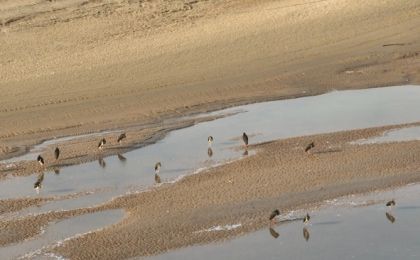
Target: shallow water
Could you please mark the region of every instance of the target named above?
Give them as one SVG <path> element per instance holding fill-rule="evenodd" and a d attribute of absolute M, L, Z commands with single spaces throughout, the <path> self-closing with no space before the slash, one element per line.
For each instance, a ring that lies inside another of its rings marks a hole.
<path fill-rule="evenodd" d="M 110 210 L 101 212 L 83 215 L 68 219 L 52 224 L 47 227 L 40 227 L 42 233 L 35 237 L 24 242 L 4 247 L 0 247 L 0 259 L 14 259 L 18 258 L 23 259 L 56 259 L 53 257 L 49 257 L 40 249 L 49 246 L 54 246 L 58 241 L 62 241 L 71 237 L 89 232 L 93 230 L 97 230 L 115 223 L 121 219 L 124 214 L 123 210 Z"/>
<path fill-rule="evenodd" d="M 38 195 L 32 187 L 39 177 L 35 175 L 24 177 L 13 177 L 0 181 L 0 198 L 44 197 L 63 196 L 85 192 L 90 194 L 71 199 L 51 202 L 39 207 L 30 208 L 10 215 L 15 217 L 55 210 L 64 210 L 92 206 L 108 201 L 113 197 L 132 192 L 142 191 L 155 184 L 154 164 L 159 161 L 163 163 L 159 176 L 163 182 L 174 181 L 185 175 L 232 160 L 245 156 L 241 136 L 244 131 L 248 133 L 251 144 L 276 139 L 362 128 L 416 122 L 420 121 L 420 86 L 393 87 L 361 90 L 337 91 L 317 96 L 261 103 L 237 107 L 215 112 L 210 114 L 225 114 L 229 116 L 171 132 L 166 137 L 154 144 L 128 152 L 120 156 L 111 156 L 99 161 L 61 168 L 59 175 L 52 172 L 45 172 L 42 188 Z M 207 140 L 210 134 L 215 140 L 209 154 Z"/>
<path fill-rule="evenodd" d="M 398 129 L 387 131 L 381 136 L 369 138 L 367 139 L 358 140 L 354 142 L 351 143 L 353 144 L 361 144 L 359 145 L 368 144 L 383 143 L 396 142 L 400 142 L 416 140 L 420 140 L 420 127 L 416 126 L 414 127 L 409 127 Z"/>
<path fill-rule="evenodd" d="M 200 246 L 193 246 L 148 258 L 153 260 L 170 259 L 305 259 L 317 260 L 340 259 L 420 259 L 419 239 L 420 211 L 420 185 L 416 184 L 388 192 L 374 193 L 362 196 L 351 196 L 325 202 L 323 207 L 309 211 L 311 218 L 310 224 L 306 225 L 300 220 L 277 225 L 270 230 L 268 226 L 262 230 L 220 243 L 216 243 Z M 279 220 L 284 220 L 304 216 L 307 211 L 296 211 L 282 215 Z M 385 202 L 393 198 L 397 201 L 396 207 L 391 209 L 385 206 Z"/>

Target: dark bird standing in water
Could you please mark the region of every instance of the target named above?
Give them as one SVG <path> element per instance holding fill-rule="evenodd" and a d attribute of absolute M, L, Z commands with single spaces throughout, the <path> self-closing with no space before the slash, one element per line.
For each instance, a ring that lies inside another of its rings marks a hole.
<path fill-rule="evenodd" d="M 125 162 L 127 160 L 126 157 L 122 156 L 124 155 L 118 154 L 117 155 L 118 159 L 122 162 Z"/>
<path fill-rule="evenodd" d="M 106 144 L 106 139 L 104 138 L 99 142 L 98 147 L 98 149 L 102 149 L 105 144 Z"/>
<path fill-rule="evenodd" d="M 58 159 L 60 155 L 60 151 L 58 147 L 56 147 L 54 151 L 54 155 L 56 160 Z"/>
<path fill-rule="evenodd" d="M 34 188 L 37 192 L 38 193 L 42 186 L 42 184 L 44 177 L 44 173 L 42 173 L 44 172 L 40 173 L 38 177 L 36 182 L 34 184 Z"/>
<path fill-rule="evenodd" d="M 274 230 L 274 229 L 270 227 L 269 230 L 270 233 L 272 237 L 274 237 L 276 240 L 279 236 L 279 233 Z"/>
<path fill-rule="evenodd" d="M 391 207 L 396 205 L 394 198 L 393 200 L 387 202 L 386 205 L 387 207 Z"/>
<path fill-rule="evenodd" d="M 214 140 L 215 139 L 211 136 L 209 136 L 208 139 L 208 144 L 210 148 L 212 144 Z"/>
<path fill-rule="evenodd" d="M 37 158 L 38 163 L 42 166 L 44 165 L 44 160 L 42 156 L 40 154 Z"/>
<path fill-rule="evenodd" d="M 309 222 L 310 218 L 309 214 L 307 213 L 303 220 L 304 223 L 307 224 Z"/>
<path fill-rule="evenodd" d="M 305 226 L 303 229 L 303 235 L 305 240 L 308 241 L 310 237 L 310 234 L 307 228 Z"/>
<path fill-rule="evenodd" d="M 118 143 L 121 143 L 123 139 L 127 138 L 126 137 L 126 135 L 127 134 L 124 133 L 120 134 L 117 140 Z"/>
<path fill-rule="evenodd" d="M 248 146 L 248 142 L 249 140 L 248 135 L 244 132 L 242 136 L 243 141 L 246 147 Z"/>
<path fill-rule="evenodd" d="M 211 157 L 213 156 L 213 151 L 210 146 L 207 151 L 208 156 Z"/>
<path fill-rule="evenodd" d="M 270 214 L 269 219 L 272 223 L 275 218 L 276 217 L 280 215 L 280 213 L 278 209 L 275 210 Z"/>
<path fill-rule="evenodd" d="M 388 212 L 386 212 L 386 218 L 392 223 L 394 223 L 396 219 L 395 218 L 395 217 Z"/>
<path fill-rule="evenodd" d="M 161 166 L 161 162 L 157 162 L 155 165 L 155 169 L 154 167 L 155 170 L 155 173 L 159 173 Z"/>
<path fill-rule="evenodd" d="M 314 142 L 312 142 L 308 145 L 307 146 L 305 149 L 305 152 L 308 153 L 311 149 L 315 147 L 315 146 Z"/>
<path fill-rule="evenodd" d="M 161 179 L 159 175 L 156 173 L 155 174 L 155 183 L 159 184 L 160 182 L 161 184 Z"/>

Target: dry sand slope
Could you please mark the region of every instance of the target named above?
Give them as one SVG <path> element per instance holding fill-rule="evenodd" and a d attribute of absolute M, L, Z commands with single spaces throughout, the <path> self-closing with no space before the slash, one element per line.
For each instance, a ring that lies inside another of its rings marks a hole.
<path fill-rule="evenodd" d="M 149 122 L 170 116 L 218 108 L 235 104 L 300 95 L 309 95 L 335 89 L 369 87 L 407 83 L 420 83 L 420 2 L 416 0 L 397 1 L 393 0 L 326 0 L 322 1 L 302 0 L 263 1 L 251 0 L 170 0 L 99 0 L 95 1 L 79 0 L 0 0 L 0 155 L 16 151 L 17 147 L 35 143 L 41 139 Z"/>

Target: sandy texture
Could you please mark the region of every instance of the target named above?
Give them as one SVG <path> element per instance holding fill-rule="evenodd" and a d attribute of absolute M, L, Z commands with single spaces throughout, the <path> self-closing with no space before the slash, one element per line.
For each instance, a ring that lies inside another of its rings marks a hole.
<path fill-rule="evenodd" d="M 321 1 L 299 0 L 268 1 L 246 0 L 213 0 L 209 1 L 165 0 L 108 0 L 88 1 L 78 0 L 30 1 L 0 0 L 0 123 L 0 153 L 4 155 L 53 136 L 69 135 L 159 121 L 163 118 L 192 112 L 209 110 L 235 104 L 320 93 L 333 89 L 355 88 L 412 83 L 419 83 L 420 19 L 420 3 L 416 0 L 397 1 L 391 0 L 327 0 Z"/>
<path fill-rule="evenodd" d="M 15 235 L 1 236 L 0 245 L 12 243 L 35 235 L 39 232 L 39 227 L 60 219 L 106 209 L 124 208 L 128 214 L 122 222 L 98 232 L 91 233 L 66 242 L 54 250 L 72 259 L 117 259 L 161 253 L 173 249 L 195 244 L 224 239 L 255 230 L 268 225 L 268 216 L 275 207 L 282 211 L 312 205 L 321 201 L 343 195 L 403 184 L 420 180 L 420 146 L 418 141 L 368 145 L 350 145 L 351 141 L 378 135 L 392 127 L 378 128 L 296 138 L 266 143 L 253 147 L 259 152 L 255 155 L 196 175 L 187 177 L 175 184 L 156 187 L 149 191 L 118 198 L 100 207 L 62 212 L 55 212 L 0 222 L 2 233 Z M 216 232 L 198 232 L 213 226 L 241 223 L 241 227 L 232 231 Z M 311 141 L 315 141 L 316 147 L 311 155 L 304 153 L 303 148 Z"/>

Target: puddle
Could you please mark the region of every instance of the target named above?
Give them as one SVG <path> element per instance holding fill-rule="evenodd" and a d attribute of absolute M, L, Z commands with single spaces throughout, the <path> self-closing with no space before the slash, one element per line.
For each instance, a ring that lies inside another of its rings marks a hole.
<path fill-rule="evenodd" d="M 418 228 L 420 221 L 418 217 L 420 213 L 420 183 L 395 190 L 359 196 L 353 196 L 327 201 L 323 207 L 309 212 L 311 216 L 310 224 L 305 225 L 300 221 L 292 221 L 255 232 L 230 240 L 219 243 L 189 247 L 164 254 L 147 258 L 153 260 L 172 259 L 300 259 L 322 260 L 335 259 L 419 259 L 420 255 Z M 384 203 L 393 198 L 397 201 L 396 208 L 387 208 Z M 298 211 L 281 219 L 286 220 L 295 216 L 303 217 L 306 211 Z"/>
<path fill-rule="evenodd" d="M 362 139 L 351 143 L 354 144 L 361 144 L 359 145 L 368 144 L 382 143 L 397 142 L 402 142 L 407 141 L 420 140 L 420 127 L 416 126 L 417 127 L 410 127 L 392 130 L 386 132 L 381 136 L 371 138 L 367 139 Z"/>
<path fill-rule="evenodd" d="M 66 195 L 97 190 L 106 190 L 76 199 L 50 202 L 42 206 L 23 210 L 17 214 L 24 214 L 44 212 L 50 210 L 65 210 L 81 206 L 86 207 L 95 205 L 108 201 L 113 197 L 145 190 L 158 182 L 172 182 L 178 180 L 183 176 L 201 171 L 207 168 L 247 156 L 252 156 L 252 153 L 245 155 L 241 137 L 243 132 L 249 133 L 250 144 L 284 138 L 354 129 L 415 122 L 420 121 L 420 86 L 400 86 L 394 87 L 345 91 L 337 91 L 317 96 L 253 104 L 210 113 L 210 115 L 224 114 L 229 116 L 171 132 L 163 139 L 154 144 L 131 151 L 118 156 L 105 157 L 101 161 L 97 161 L 61 168 L 59 174 L 45 171 L 41 191 L 37 194 L 33 187 L 38 178 L 36 174 L 25 177 L 11 177 L 0 181 L 0 198 L 45 197 Z M 154 166 L 157 161 L 163 162 L 159 174 L 155 177 Z M 210 135 L 215 138 L 210 151 L 207 140 Z"/>
<path fill-rule="evenodd" d="M 42 228 L 43 232 L 38 236 L 20 243 L 4 247 L 0 247 L 0 259 L 58 259 L 53 257 L 48 257 L 41 248 L 44 248 L 59 243 L 65 239 L 92 231 L 97 230 L 116 223 L 122 219 L 124 215 L 123 210 L 110 210 L 107 211 L 83 215 L 61 221 L 50 225 L 44 229 Z"/>

